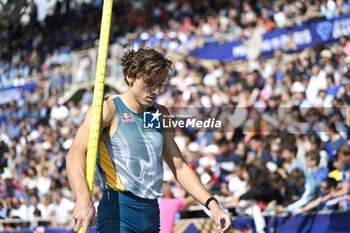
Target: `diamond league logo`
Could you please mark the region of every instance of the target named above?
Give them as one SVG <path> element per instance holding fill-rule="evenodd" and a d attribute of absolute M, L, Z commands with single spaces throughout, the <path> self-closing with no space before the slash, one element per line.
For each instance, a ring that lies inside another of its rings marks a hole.
<path fill-rule="evenodd" d="M 320 36 L 323 41 L 327 41 L 331 35 L 332 34 L 333 26 L 331 22 L 327 21 L 319 23 L 318 23 L 316 27 L 316 31 L 319 36 Z"/>

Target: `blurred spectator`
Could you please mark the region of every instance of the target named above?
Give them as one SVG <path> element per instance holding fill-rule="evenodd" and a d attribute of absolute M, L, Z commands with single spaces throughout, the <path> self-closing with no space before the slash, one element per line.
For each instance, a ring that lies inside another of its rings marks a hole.
<path fill-rule="evenodd" d="M 341 159 L 340 161 L 338 158 L 338 154 L 334 156 L 334 161 L 333 165 L 335 169 L 328 174 L 329 179 L 330 178 L 333 178 L 338 182 L 342 180 L 343 178 L 343 169 L 344 169 L 346 165 L 344 161 Z"/>
<path fill-rule="evenodd" d="M 9 215 L 9 217 L 17 217 L 23 220 L 27 220 L 28 218 L 28 207 L 23 203 L 21 201 L 18 197 L 12 197 L 11 200 L 11 209 Z"/>
<path fill-rule="evenodd" d="M 269 172 L 266 166 L 264 159 L 258 157 L 252 164 L 247 166 L 248 179 L 248 187 L 249 187 L 247 192 L 239 196 L 239 201 L 235 198 L 233 199 L 233 203 L 236 208 L 236 212 L 241 215 L 247 215 L 253 217 L 257 232 L 264 232 L 265 226 L 266 228 L 266 223 L 262 215 L 262 212 L 265 208 L 267 204 L 273 200 L 273 190 L 270 186 L 268 182 L 267 176 Z"/>
<path fill-rule="evenodd" d="M 249 188 L 247 192 L 243 194 L 239 197 L 239 200 L 254 200 L 262 203 L 262 205 L 265 205 L 271 201 L 272 201 L 272 195 L 273 191 L 268 182 L 268 178 L 269 170 L 267 169 L 265 160 L 261 158 L 258 158 L 252 162 L 252 164 L 247 166 Z"/>
<path fill-rule="evenodd" d="M 329 162 L 333 162 L 335 160 L 333 158 L 341 147 L 342 145 L 346 144 L 346 140 L 340 135 L 336 128 L 336 126 L 334 122 L 327 122 L 325 126 L 325 131 L 326 137 L 327 135 L 329 139 L 325 144 L 325 148 L 328 154 L 328 156 Z"/>
<path fill-rule="evenodd" d="M 301 161 L 297 159 L 297 147 L 293 145 L 288 145 L 283 148 L 282 149 L 282 157 L 284 160 L 284 167 L 285 167 L 288 174 L 290 174 L 292 173 L 294 169 L 298 168 L 302 170 L 305 170 L 304 166 L 301 162 Z M 286 179 L 286 174 L 285 177 Z"/>
<path fill-rule="evenodd" d="M 53 192 L 52 199 L 54 202 L 55 203 L 54 216 L 58 217 L 59 219 L 58 221 L 53 223 L 54 226 L 59 227 L 67 227 L 69 222 L 68 216 L 71 215 L 74 207 L 74 202 L 64 197 L 63 196 L 60 190 L 57 190 Z"/>
<path fill-rule="evenodd" d="M 84 103 L 90 106 L 92 104 L 93 96 L 93 90 L 91 86 L 88 86 L 82 97 L 82 99 L 83 103 Z"/>
<path fill-rule="evenodd" d="M 344 35 L 339 38 L 339 43 L 340 41 L 341 46 L 343 46 L 343 52 L 346 56 L 350 56 L 350 42 L 347 37 L 347 36 Z"/>
<path fill-rule="evenodd" d="M 332 0 L 322 0 L 321 9 L 322 14 L 328 19 L 333 19 L 334 17 L 335 12 L 336 8 L 336 5 L 334 1 Z"/>
<path fill-rule="evenodd" d="M 306 97 L 309 103 L 313 106 L 314 106 L 319 90 L 327 87 L 326 74 L 324 70 L 321 70 L 319 65 L 318 64 L 314 64 L 312 68 L 312 75 L 310 78 L 306 91 Z"/>
<path fill-rule="evenodd" d="M 330 199 L 331 198 L 340 197 L 349 194 L 350 189 L 348 188 L 350 187 L 349 183 L 349 179 L 350 173 L 349 175 L 350 155 L 350 145 L 346 144 L 341 147 L 338 152 L 338 159 L 340 164 L 339 169 L 341 169 L 341 172 L 342 176 L 341 181 L 336 190 L 334 190 L 328 194 L 323 197 L 322 201 L 326 201 Z M 347 201 L 347 209 L 349 209 L 350 203 L 350 201 Z"/>
<path fill-rule="evenodd" d="M 319 181 L 323 181 L 326 177 L 327 178 L 329 172 L 328 168 L 325 167 L 321 168 L 319 166 L 320 158 L 320 154 L 316 151 L 311 151 L 306 153 L 306 160 L 307 172 L 311 172 Z"/>
<path fill-rule="evenodd" d="M 319 166 L 322 167 L 327 167 L 328 165 L 328 157 L 327 152 L 323 149 L 324 146 L 320 138 L 317 134 L 317 133 L 313 131 L 309 131 L 309 132 L 305 134 L 304 141 L 304 147 L 306 151 L 307 152 L 314 151 L 318 151 L 320 154 L 320 161 Z M 323 131 L 316 131 L 321 133 Z"/>
<path fill-rule="evenodd" d="M 275 4 L 273 8 L 274 13 L 273 16 L 275 22 L 277 26 L 277 27 L 281 28 L 285 27 L 287 22 L 286 22 L 287 20 L 285 15 L 283 11 L 281 11 L 281 7 L 277 4 Z"/>
<path fill-rule="evenodd" d="M 0 201 L 0 219 L 4 219 L 8 216 L 8 212 L 9 208 L 3 198 L 1 198 Z"/>
<path fill-rule="evenodd" d="M 331 96 L 330 97 L 328 97 L 332 99 L 337 97 L 338 92 L 341 87 L 341 86 L 335 83 L 335 80 L 333 75 L 328 74 L 327 77 L 327 96 Z"/>
<path fill-rule="evenodd" d="M 221 192 L 223 195 L 219 197 L 219 202 L 223 205 L 228 208 L 234 208 L 237 204 L 241 195 L 242 195 L 248 191 L 248 183 L 247 183 L 249 179 L 246 167 L 243 161 L 239 160 L 235 162 L 235 163 L 233 172 L 227 176 L 227 183 L 222 182 Z"/>
<path fill-rule="evenodd" d="M 285 212 L 283 211 L 290 212 L 295 212 L 300 208 L 306 205 L 311 201 L 317 197 L 318 197 L 319 193 L 320 182 L 315 179 L 313 175 L 311 175 L 305 176 L 303 171 L 297 168 L 295 169 L 294 169 L 290 176 L 291 181 L 295 184 L 296 184 L 299 190 L 300 195 L 298 200 L 288 205 L 284 208 L 285 207 L 279 207 L 278 211 L 281 212 Z"/>
<path fill-rule="evenodd" d="M 197 171 L 200 176 L 200 179 L 203 184 L 209 189 L 217 189 L 219 184 L 219 176 L 220 174 L 217 168 L 217 161 L 216 156 L 218 153 L 218 146 L 214 145 L 215 144 L 210 144 L 203 149 L 203 155 L 199 160 L 199 166 L 196 171 Z"/>
<path fill-rule="evenodd" d="M 247 161 L 247 164 L 249 164 L 254 160 L 258 158 L 261 158 L 266 162 L 272 161 L 272 159 L 271 155 L 268 150 L 265 149 L 265 144 L 263 138 L 259 136 L 255 136 L 251 138 L 249 142 L 250 146 L 250 151 L 248 151 Z"/>
<path fill-rule="evenodd" d="M 186 159 L 191 167 L 194 169 L 196 169 L 199 165 L 199 159 L 201 156 L 199 151 L 200 149 L 198 143 L 194 142 L 192 142 L 188 144 L 187 149 L 187 155 L 185 151 L 185 153 Z"/>
<path fill-rule="evenodd" d="M 300 209 L 300 212 L 305 212 L 311 210 L 315 208 L 318 210 L 332 210 L 336 209 L 338 202 L 331 202 L 329 201 L 328 203 L 323 201 L 323 197 L 329 195 L 330 193 L 335 191 L 337 187 L 337 181 L 333 178 L 327 178 L 322 181 L 321 186 L 321 195 L 317 198 L 313 200 L 305 206 Z"/>
<path fill-rule="evenodd" d="M 222 170 L 227 173 L 228 172 L 229 173 L 233 171 L 233 168 L 230 166 L 235 164 L 235 162 L 242 160 L 242 158 L 234 153 L 232 146 L 227 140 L 223 138 L 224 139 L 219 140 L 217 144 L 218 144 L 219 149 L 219 153 L 217 157 L 217 161 L 219 165 L 220 164 Z"/>
<path fill-rule="evenodd" d="M 34 193 L 30 194 L 29 193 L 30 206 L 29 204 L 28 211 L 28 217 L 29 219 L 33 219 L 34 218 L 36 213 L 40 215 L 38 216 L 42 216 L 42 212 L 43 214 L 45 211 L 45 207 L 41 202 L 40 204 L 38 196 Z M 39 211 L 41 212 L 38 212 Z"/>
<path fill-rule="evenodd" d="M 51 199 L 50 195 L 46 194 L 45 194 L 40 197 L 40 202 L 42 205 L 41 212 L 41 216 L 44 217 L 49 217 L 54 216 L 55 212 L 55 205 L 51 200 Z"/>
<path fill-rule="evenodd" d="M 157 202 L 159 202 L 160 216 L 160 232 L 163 233 L 169 233 L 173 232 L 173 228 L 175 221 L 176 217 L 176 213 L 177 213 L 182 210 L 186 207 L 195 202 L 193 198 L 191 197 L 174 198 L 173 193 L 172 195 L 171 188 L 172 184 L 171 181 L 167 181 L 163 183 L 163 194 L 162 198 Z"/>
<path fill-rule="evenodd" d="M 296 186 L 296 185 L 291 182 L 288 177 L 285 179 L 277 172 L 272 172 L 274 173 L 270 173 L 268 179 L 269 183 L 274 190 L 275 190 L 274 203 L 269 203 L 269 205 L 275 206 L 276 204 L 279 205 L 286 206 L 298 200 L 299 194 L 300 196 L 299 191 Z"/>

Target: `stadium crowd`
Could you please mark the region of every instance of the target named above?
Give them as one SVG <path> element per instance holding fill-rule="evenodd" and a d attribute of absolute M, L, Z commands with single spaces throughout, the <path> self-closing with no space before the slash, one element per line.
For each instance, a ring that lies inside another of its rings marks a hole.
<path fill-rule="evenodd" d="M 256 28 L 263 33 L 278 28 L 290 27 L 308 21 L 321 18 L 332 19 L 340 15 L 349 13 L 350 7 L 348 2 L 343 0 L 313 1 L 289 1 L 281 0 L 267 1 L 263 0 L 255 1 L 235 1 L 223 0 L 219 1 L 199 0 L 188 0 L 178 1 L 174 0 L 152 1 L 136 1 L 114 0 L 113 21 L 111 28 L 110 41 L 119 43 L 124 46 L 139 46 L 156 47 L 181 53 L 186 53 L 190 50 L 209 44 L 241 39 L 250 37 L 252 33 L 252 28 Z M 97 41 L 100 27 L 102 0 L 86 0 L 66 1 L 54 0 L 47 3 L 39 0 L 37 1 L 29 1 L 22 10 L 24 13 L 13 21 L 8 22 L 9 26 L 0 33 L 0 87 L 5 88 L 26 83 L 31 76 L 46 70 L 53 64 L 58 65 L 71 60 L 71 51 L 93 47 Z"/>
<path fill-rule="evenodd" d="M 321 44 L 314 48 L 309 48 L 300 53 L 286 54 L 278 50 L 270 57 L 260 57 L 254 64 L 243 60 L 238 64 L 216 62 L 204 63 L 196 57 L 186 56 L 189 50 L 211 43 L 218 43 L 248 37 L 252 27 L 258 28 L 265 32 L 294 25 L 321 17 L 329 19 L 349 12 L 349 4 L 345 1 L 256 1 L 254 5 L 248 1 L 187 1 L 134 1 L 133 6 L 127 1 L 115 1 L 114 16 L 111 33 L 111 42 L 118 42 L 126 48 L 151 47 L 170 55 L 176 53 L 181 55 L 181 59 L 174 59 L 174 75 L 162 89 L 157 102 L 175 110 L 197 109 L 200 119 L 216 118 L 223 122 L 222 127 L 215 130 L 175 129 L 175 139 L 185 158 L 206 186 L 232 214 L 251 215 L 257 220 L 261 211 L 299 213 L 314 209 L 335 209 L 348 210 L 350 206 L 347 195 L 349 191 L 350 153 L 349 138 L 350 114 L 350 43 L 344 35 L 337 44 Z M 0 115 L 0 218 L 18 218 L 29 220 L 36 216 L 46 217 L 55 216 L 59 221 L 40 222 L 36 224 L 60 227 L 69 227 L 69 215 L 73 208 L 74 196 L 70 189 L 65 168 L 65 157 L 79 125 L 92 101 L 92 88 L 87 89 L 79 101 L 64 101 L 61 87 L 70 79 L 71 73 L 65 73 L 63 67 L 72 61 L 72 51 L 94 47 L 98 38 L 101 1 L 86 3 L 75 1 L 70 8 L 59 1 L 57 5 L 49 7 L 45 20 L 37 21 L 36 10 L 33 4 L 29 24 L 12 28 L 0 34 L 0 88 L 6 88 L 20 85 L 34 80 L 38 83 L 37 88 L 28 92 L 22 91 L 21 97 L 1 106 Z M 185 194 L 172 178 L 165 165 L 165 182 L 172 184 L 170 197 L 185 198 Z M 48 100 L 43 99 L 43 85 L 51 83 L 52 94 Z M 96 184 L 94 199 L 97 206 L 101 192 Z M 27 227 L 28 223 L 16 224 L 7 224 L 7 228 Z M 107 95 L 116 94 L 112 89 Z"/>

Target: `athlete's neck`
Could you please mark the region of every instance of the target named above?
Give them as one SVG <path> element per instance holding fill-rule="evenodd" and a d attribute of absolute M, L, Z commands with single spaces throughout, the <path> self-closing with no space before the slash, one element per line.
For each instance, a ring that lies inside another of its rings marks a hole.
<path fill-rule="evenodd" d="M 147 110 L 148 106 L 141 105 L 135 97 L 129 90 L 129 91 L 125 93 L 120 95 L 120 97 L 126 106 L 133 112 L 138 114 L 142 114 L 143 112 Z"/>

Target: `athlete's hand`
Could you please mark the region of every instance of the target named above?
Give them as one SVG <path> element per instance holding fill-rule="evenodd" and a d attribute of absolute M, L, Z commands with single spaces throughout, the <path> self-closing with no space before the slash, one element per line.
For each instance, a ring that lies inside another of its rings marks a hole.
<path fill-rule="evenodd" d="M 94 226 L 96 223 L 96 215 L 97 217 L 96 211 L 89 196 L 85 197 L 77 198 L 77 199 L 73 212 L 73 217 L 75 220 L 74 232 L 77 232 L 82 226 L 82 230 L 81 233 L 86 233 L 90 226 Z"/>
<path fill-rule="evenodd" d="M 231 228 L 231 219 L 230 214 L 224 211 L 220 208 L 216 202 L 212 201 L 209 205 L 209 207 L 211 211 L 212 218 L 213 218 L 217 227 L 217 228 L 221 230 L 220 232 L 224 233 L 228 232 Z"/>

